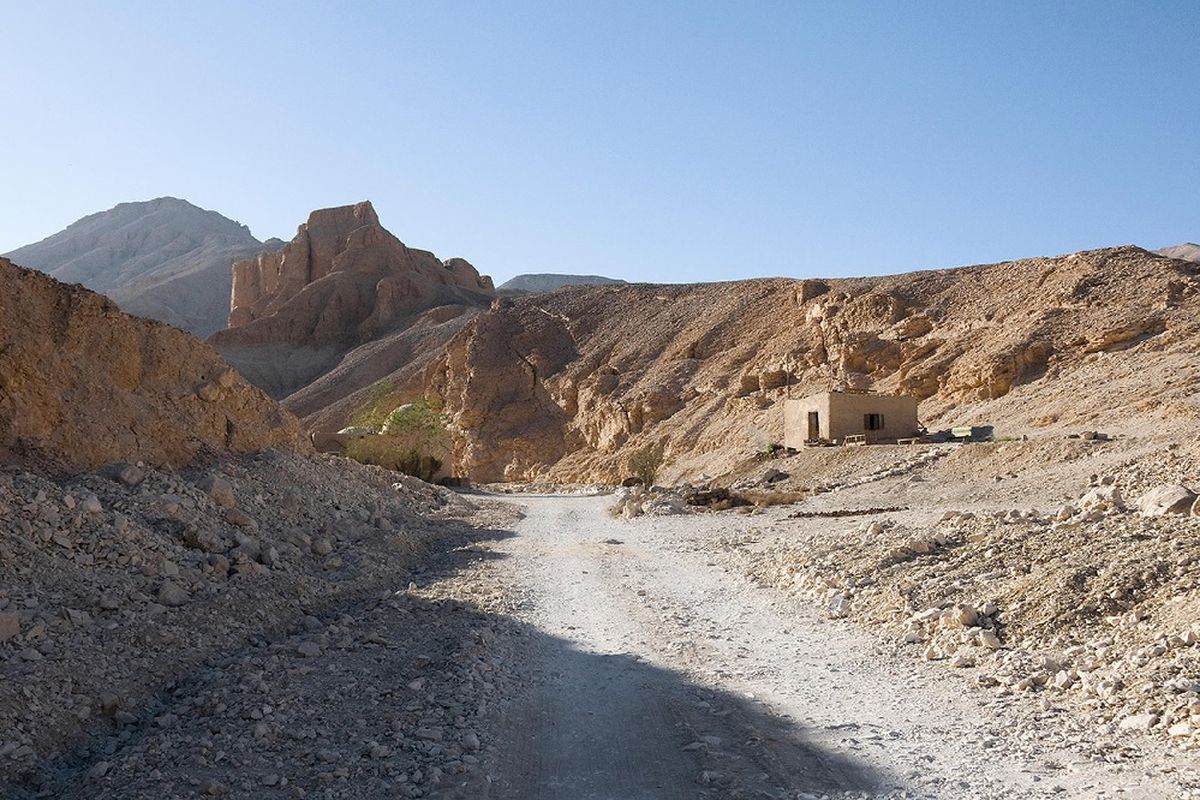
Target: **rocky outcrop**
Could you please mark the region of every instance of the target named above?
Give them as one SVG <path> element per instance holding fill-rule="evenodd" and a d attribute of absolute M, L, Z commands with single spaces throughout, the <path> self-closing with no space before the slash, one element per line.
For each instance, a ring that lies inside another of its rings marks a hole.
<path fill-rule="evenodd" d="M 366 339 L 391 326 L 415 308 L 429 306 L 443 297 L 463 294 L 494 296 L 493 285 L 462 258 L 440 261 L 429 252 L 410 249 L 382 227 L 370 202 L 314 211 L 290 243 L 278 251 L 235 263 L 229 328 L 240 328 L 274 317 L 274 325 L 260 325 L 265 336 L 282 327 L 292 334 L 286 341 L 313 343 L 345 339 Z"/>
<path fill-rule="evenodd" d="M 45 240 L 5 254 L 16 263 L 48 273 L 61 281 L 77 283 L 108 296 L 127 312 L 163 321 L 203 337 L 225 327 L 231 285 L 230 266 L 233 262 L 282 245 L 278 240 L 259 242 L 245 226 L 180 199 L 165 197 L 143 202 L 123 203 L 112 209 L 85 217 Z"/>
<path fill-rule="evenodd" d="M 190 462 L 202 450 L 244 452 L 273 448 L 306 453 L 310 447 L 296 419 L 231 369 L 210 347 L 169 326 L 125 314 L 105 297 L 0 259 L 0 293 L 5 311 L 0 316 L 0 451 L 35 452 L 77 467 L 92 468 L 116 461 L 140 461 L 177 466 Z"/>
<path fill-rule="evenodd" d="M 468 322 L 425 371 L 425 392 L 443 401 L 456 443 L 457 470 L 476 479 L 622 480 L 630 453 L 648 445 L 664 445 L 667 477 L 718 474 L 782 437 L 779 400 L 842 386 L 906 393 L 921 399 L 921 419 L 931 426 L 993 424 L 1002 435 L 1075 428 L 1193 425 L 1199 418 L 1188 358 L 1200 339 L 1200 265 L 1158 256 L 1133 246 L 1056 257 L 875 278 L 817 281 L 772 279 L 685 286 L 632 285 L 595 287 L 497 301 L 491 311 Z"/>
<path fill-rule="evenodd" d="M 352 349 L 407 328 L 425 311 L 442 306 L 487 307 L 495 295 L 492 283 L 463 259 L 438 260 L 432 253 L 409 248 L 381 226 L 369 201 L 354 205 L 315 211 L 283 249 L 234 264 L 230 327 L 214 335 L 209 341 L 251 380 L 280 398 L 290 395 L 335 367 Z"/>

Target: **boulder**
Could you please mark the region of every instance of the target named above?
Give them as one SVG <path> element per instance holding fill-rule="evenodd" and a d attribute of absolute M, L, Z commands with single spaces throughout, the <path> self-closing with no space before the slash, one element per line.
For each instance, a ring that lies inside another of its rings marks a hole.
<path fill-rule="evenodd" d="M 15 636 L 20 632 L 20 624 L 18 615 L 14 613 L 0 613 L 0 643 Z"/>
<path fill-rule="evenodd" d="M 181 606 L 187 603 L 190 598 L 189 594 L 177 584 L 171 580 L 167 580 L 161 585 L 157 594 L 157 601 L 164 606 L 175 607 Z"/>
<path fill-rule="evenodd" d="M 1188 515 L 1197 501 L 1197 494 L 1186 487 L 1178 484 L 1169 484 L 1156 487 L 1145 493 L 1137 502 L 1137 509 L 1146 516 L 1161 516 L 1169 514 Z"/>
<path fill-rule="evenodd" d="M 1114 485 L 1103 485 L 1094 487 L 1083 496 L 1077 504 L 1082 511 L 1089 511 L 1095 509 L 1125 509 L 1124 500 L 1118 488 Z"/>
<path fill-rule="evenodd" d="M 207 494 L 218 506 L 228 509 L 233 508 L 236 504 L 236 497 L 231 483 L 222 476 L 214 474 L 206 477 L 198 484 L 199 488 Z"/>

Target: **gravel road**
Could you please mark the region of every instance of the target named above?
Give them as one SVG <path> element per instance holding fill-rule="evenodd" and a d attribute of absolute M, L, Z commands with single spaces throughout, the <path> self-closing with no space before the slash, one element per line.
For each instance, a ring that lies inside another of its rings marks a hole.
<path fill-rule="evenodd" d="M 520 498 L 527 514 L 515 536 L 493 543 L 502 582 L 519 597 L 515 612 L 530 632 L 519 653 L 526 685 L 497 734 L 490 797 L 545 799 L 892 797 L 982 798 L 1095 797 L 1186 797 L 1171 779 L 1173 765 L 1153 758 L 1112 763 L 1090 759 L 1064 735 L 1062 713 L 1027 700 L 998 699 L 936 669 L 887 654 L 870 636 L 844 623 L 822 619 L 802 603 L 751 585 L 733 572 L 724 555 L 704 547 L 714 533 L 766 522 L 726 515 L 615 519 L 606 513 L 611 497 L 532 496 Z"/>

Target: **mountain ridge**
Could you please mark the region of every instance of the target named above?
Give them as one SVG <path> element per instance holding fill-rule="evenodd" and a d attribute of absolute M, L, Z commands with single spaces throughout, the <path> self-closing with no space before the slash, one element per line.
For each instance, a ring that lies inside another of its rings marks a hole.
<path fill-rule="evenodd" d="M 202 337 L 224 326 L 232 283 L 230 269 L 232 262 L 277 246 L 271 241 L 261 242 L 252 235 L 248 227 L 179 198 L 166 196 L 149 200 L 120 203 L 110 209 L 90 214 L 45 239 L 16 249 L 3 255 L 19 265 L 42 271 L 63 282 L 78 284 L 106 295 L 126 311 L 172 324 Z"/>
<path fill-rule="evenodd" d="M 586 275 L 562 273 L 526 273 L 515 276 L 496 287 L 497 292 L 520 293 L 529 293 L 553 291 L 563 287 L 623 284 L 627 281 L 596 275 Z"/>

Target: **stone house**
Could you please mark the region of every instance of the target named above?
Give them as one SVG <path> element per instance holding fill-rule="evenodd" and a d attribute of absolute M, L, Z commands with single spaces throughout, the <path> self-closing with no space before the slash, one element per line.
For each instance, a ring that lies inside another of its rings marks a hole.
<path fill-rule="evenodd" d="M 845 443 L 847 437 L 860 437 L 865 443 L 893 442 L 899 439 L 919 436 L 920 427 L 917 415 L 918 400 L 907 396 L 833 391 L 815 394 L 802 399 L 786 400 L 784 404 L 785 446 L 796 450 L 810 443 Z"/>

